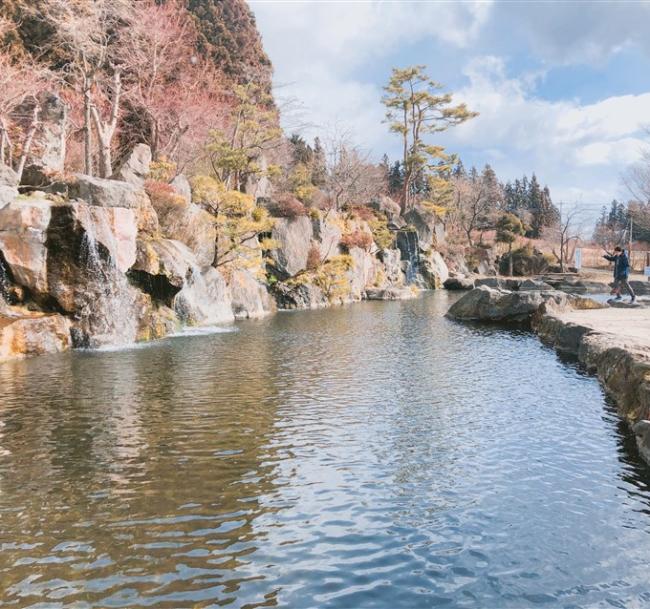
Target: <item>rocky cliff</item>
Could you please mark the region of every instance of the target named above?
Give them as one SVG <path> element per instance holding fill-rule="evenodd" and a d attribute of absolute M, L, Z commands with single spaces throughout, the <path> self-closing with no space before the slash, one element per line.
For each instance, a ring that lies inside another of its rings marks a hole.
<path fill-rule="evenodd" d="M 82 348 L 121 345 L 162 337 L 186 325 L 230 323 L 236 319 L 262 317 L 279 308 L 312 308 L 376 298 L 410 298 L 418 288 L 440 288 L 448 276 L 446 265 L 429 241 L 421 242 L 419 232 L 436 233 L 436 219 L 414 209 L 411 227 L 393 228 L 395 247 L 379 247 L 368 223 L 354 215 L 310 210 L 309 214 L 272 218 L 272 228 L 264 245 L 255 236 L 245 260 L 216 269 L 214 265 L 218 220 L 193 199 L 192 189 L 184 176 L 176 176 L 168 187 L 177 195 L 170 199 L 150 198 L 144 188 L 151 158 L 148 147 L 139 145 L 111 180 L 78 174 L 65 177 L 31 165 L 21 184 L 11 170 L 4 166 L 0 175 L 0 271 L 1 278 L 0 358 Z"/>

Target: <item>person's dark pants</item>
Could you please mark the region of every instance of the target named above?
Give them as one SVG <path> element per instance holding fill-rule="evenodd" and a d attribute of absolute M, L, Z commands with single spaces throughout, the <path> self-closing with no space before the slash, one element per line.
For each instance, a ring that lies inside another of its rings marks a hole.
<path fill-rule="evenodd" d="M 620 277 L 615 279 L 614 287 L 618 294 L 620 294 L 622 286 L 626 289 L 629 294 L 631 298 L 635 298 L 635 294 L 629 282 L 628 277 Z"/>

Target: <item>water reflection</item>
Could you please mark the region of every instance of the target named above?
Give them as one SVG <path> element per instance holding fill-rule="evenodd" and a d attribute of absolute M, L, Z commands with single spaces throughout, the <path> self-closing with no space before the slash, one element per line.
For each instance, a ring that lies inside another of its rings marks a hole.
<path fill-rule="evenodd" d="M 79 353 L 0 365 L 0 381 L 5 389 L 0 412 L 0 601 L 7 607 L 337 607 L 530 607 L 543 603 L 557 607 L 642 606 L 649 604 L 646 573 L 650 552 L 650 473 L 638 458 L 631 437 L 607 405 L 597 383 L 562 361 L 527 333 L 458 325 L 442 318 L 449 304 L 444 293 L 405 303 L 371 303 L 327 311 L 281 314 L 270 320 L 239 325 L 239 332 L 179 338 L 124 352 Z"/>

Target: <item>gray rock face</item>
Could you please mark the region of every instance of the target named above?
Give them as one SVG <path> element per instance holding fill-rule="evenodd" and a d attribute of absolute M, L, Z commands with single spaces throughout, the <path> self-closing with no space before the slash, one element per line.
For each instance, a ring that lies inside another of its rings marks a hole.
<path fill-rule="evenodd" d="M 0 250 L 15 281 L 20 284 L 37 293 L 45 294 L 48 288 L 47 277 L 47 230 L 50 223 L 52 202 L 39 198 L 23 200 L 18 200 L 11 203 L 0 210 Z"/>
<path fill-rule="evenodd" d="M 403 300 L 415 298 L 418 295 L 416 291 L 408 287 L 400 287 L 392 286 L 394 287 L 378 288 L 366 288 L 365 298 L 368 300 Z"/>
<path fill-rule="evenodd" d="M 419 268 L 420 274 L 424 280 L 424 287 L 428 289 L 441 289 L 449 277 L 449 271 L 447 266 L 440 253 L 436 251 L 432 251 L 428 257 L 421 258 Z"/>
<path fill-rule="evenodd" d="M 478 287 L 484 286 L 497 289 L 517 291 L 520 287 L 522 282 L 520 279 L 507 278 L 503 277 L 487 277 L 485 278 L 480 278 L 475 280 L 475 286 Z"/>
<path fill-rule="evenodd" d="M 356 247 L 351 249 L 349 253 L 353 261 L 353 268 L 348 272 L 350 280 L 350 296 L 352 300 L 361 300 L 365 292 L 367 286 L 370 286 L 374 278 L 374 258 L 369 253 L 362 249 Z"/>
<path fill-rule="evenodd" d="M 19 180 L 17 174 L 10 168 L 0 162 L 0 209 L 1 209 L 13 201 L 19 195 L 17 188 Z"/>
<path fill-rule="evenodd" d="M 300 216 L 292 219 L 286 218 L 277 218 L 272 233 L 272 238 L 278 243 L 278 247 L 271 252 L 271 256 L 278 271 L 286 277 L 290 277 L 305 269 L 309 250 L 311 246 L 313 235 L 312 221 L 306 216 Z"/>
<path fill-rule="evenodd" d="M 565 294 L 558 292 L 542 292 L 538 291 L 518 292 L 511 292 L 482 286 L 468 292 L 448 309 L 448 316 L 458 320 L 471 321 L 509 322 L 517 323 L 530 322 L 531 317 L 545 302 L 552 300 L 559 305 L 565 304 L 567 299 Z"/>
<path fill-rule="evenodd" d="M 182 196 L 186 203 L 190 204 L 192 200 L 192 193 L 191 186 L 187 178 L 184 174 L 179 174 L 172 180 L 171 184 L 179 195 Z"/>
<path fill-rule="evenodd" d="M 449 277 L 444 283 L 444 287 L 449 290 L 470 290 L 474 288 L 475 284 L 474 279 L 465 277 L 456 276 L 454 277 Z"/>
<path fill-rule="evenodd" d="M 154 207 L 157 214 L 160 229 L 165 237 L 178 241 L 186 245 L 195 254 L 198 265 L 202 268 L 207 268 L 214 262 L 216 231 L 214 219 L 209 213 L 198 206 L 190 203 L 166 204 L 155 202 Z"/>
<path fill-rule="evenodd" d="M 83 174 L 75 174 L 75 182 L 69 186 L 70 197 L 80 199 L 91 205 L 110 208 L 115 207 L 119 207 L 133 209 L 140 208 L 142 194 L 139 189 L 132 185 L 124 182 L 88 176 Z"/>
<path fill-rule="evenodd" d="M 387 283 L 391 285 L 400 286 L 404 284 L 404 275 L 402 271 L 401 260 L 401 252 L 397 249 L 392 249 L 388 250 L 382 250 L 379 254 L 380 259 L 383 264 Z"/>
<path fill-rule="evenodd" d="M 435 213 L 427 210 L 420 206 L 417 206 L 404 214 L 404 218 L 408 223 L 414 227 L 417 232 L 420 246 L 422 249 L 427 250 L 437 245 L 438 236 L 436 232 L 436 227 L 439 221 Z"/>
<path fill-rule="evenodd" d="M 232 309 L 236 319 L 243 319 L 260 318 L 268 315 L 275 311 L 276 307 L 265 287 L 258 281 L 247 270 L 237 270 L 232 273 L 230 284 L 230 288 L 232 296 Z"/>
<path fill-rule="evenodd" d="M 56 172 L 63 172 L 66 153 L 66 141 L 68 118 L 67 107 L 57 95 L 49 93 L 40 99 L 41 109 L 38 154 L 32 156 L 32 161 Z"/>
<path fill-rule="evenodd" d="M 157 302 L 163 303 L 170 308 L 173 304 L 173 300 L 177 293 L 181 291 L 186 283 L 186 279 L 197 266 L 196 260 L 193 253 L 182 242 L 166 239 L 140 239 L 137 245 L 137 259 L 128 273 L 132 280 L 136 283 Z"/>
<path fill-rule="evenodd" d="M 312 220 L 313 236 L 318 241 L 318 245 L 320 252 L 321 260 L 327 260 L 339 254 L 339 249 L 338 245 L 342 236 L 342 232 L 339 226 L 333 221 L 336 215 L 332 213 L 325 218 L 321 218 L 317 220 Z"/>
<path fill-rule="evenodd" d="M 554 289 L 551 285 L 543 281 L 539 280 L 527 279 L 521 282 L 518 289 L 522 291 L 539 290 L 547 291 Z"/>
<path fill-rule="evenodd" d="M 177 295 L 174 302 L 174 309 L 183 323 L 202 325 L 222 324 L 234 321 L 231 293 L 224 278 L 217 269 L 211 267 L 203 272 L 192 272 L 184 287 Z"/>
<path fill-rule="evenodd" d="M 112 177 L 112 179 L 128 183 L 138 188 L 142 188 L 150 170 L 150 166 L 152 159 L 151 148 L 147 145 L 142 143 L 136 145 L 132 151 Z"/>
<path fill-rule="evenodd" d="M 370 207 L 375 210 L 384 213 L 389 220 L 400 217 L 401 211 L 400 205 L 388 196 L 381 195 L 370 203 Z"/>
<path fill-rule="evenodd" d="M 285 284 L 279 284 L 274 289 L 274 294 L 279 308 L 284 309 L 315 309 L 327 306 L 329 302 L 326 296 L 320 288 L 312 284 L 308 284 L 296 286 L 288 286 Z"/>
<path fill-rule="evenodd" d="M 72 346 L 69 320 L 60 315 L 34 315 L 8 316 L 0 315 L 0 361 L 51 353 L 56 353 L 68 350 Z"/>
<path fill-rule="evenodd" d="M 543 280 L 555 289 L 569 293 L 580 294 L 609 292 L 610 289 L 607 283 L 585 280 L 578 277 L 548 275 L 543 277 Z"/>

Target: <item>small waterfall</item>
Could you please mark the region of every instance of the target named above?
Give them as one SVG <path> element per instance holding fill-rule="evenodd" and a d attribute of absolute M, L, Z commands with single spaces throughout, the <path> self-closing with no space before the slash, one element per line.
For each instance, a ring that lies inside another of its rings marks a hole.
<path fill-rule="evenodd" d="M 80 265 L 85 273 L 84 282 L 76 296 L 79 304 L 78 316 L 83 337 L 79 342 L 89 347 L 116 346 L 124 346 L 135 343 L 137 336 L 137 305 L 135 293 L 126 276 L 117 268 L 115 260 L 110 256 L 102 256 L 96 234 L 95 221 L 106 221 L 105 215 L 100 214 L 96 217 L 91 217 L 90 212 L 84 226 L 85 230 L 80 253 Z M 105 234 L 113 234 L 110 230 L 101 231 Z"/>
<path fill-rule="evenodd" d="M 397 234 L 396 244 L 401 254 L 401 259 L 406 262 L 405 276 L 407 286 L 415 283 L 420 262 L 419 249 L 419 245 L 417 233 L 413 230 L 400 230 Z"/>
<path fill-rule="evenodd" d="M 2 256 L 0 256 L 0 312 L 6 311 L 8 306 L 10 302 L 9 289 L 10 285 L 9 274 L 4 260 Z"/>

